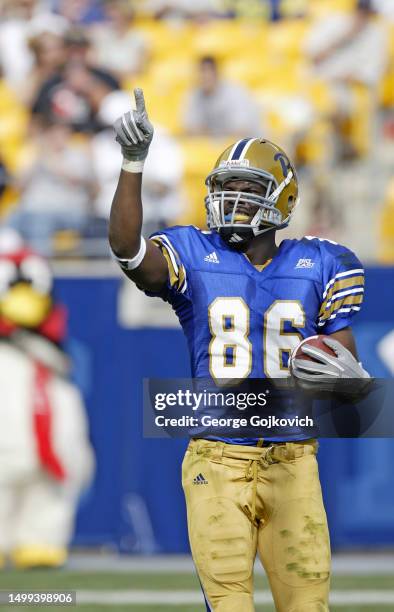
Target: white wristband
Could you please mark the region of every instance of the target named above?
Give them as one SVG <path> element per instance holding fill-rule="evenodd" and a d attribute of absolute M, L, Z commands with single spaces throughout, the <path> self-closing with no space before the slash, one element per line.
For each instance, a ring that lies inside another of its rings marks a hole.
<path fill-rule="evenodd" d="M 145 255 L 146 251 L 146 243 L 145 239 L 141 235 L 141 241 L 139 250 L 137 254 L 133 258 L 129 259 L 119 258 L 112 250 L 112 254 L 122 269 L 128 271 L 136 269 L 141 263 Z"/>
<path fill-rule="evenodd" d="M 134 161 L 123 158 L 122 167 L 122 169 L 126 171 L 126 172 L 137 173 L 142 173 L 144 166 L 145 160 L 134 160 Z"/>

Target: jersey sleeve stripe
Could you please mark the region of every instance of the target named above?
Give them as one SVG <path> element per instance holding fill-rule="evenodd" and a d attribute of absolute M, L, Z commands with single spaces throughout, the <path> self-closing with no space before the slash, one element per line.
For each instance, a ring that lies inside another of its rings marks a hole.
<path fill-rule="evenodd" d="M 319 327 L 325 325 L 327 321 L 328 321 L 332 320 L 336 318 L 338 314 L 340 314 L 344 313 L 344 314 L 348 313 L 352 311 L 360 311 L 361 307 L 359 306 L 354 305 L 346 308 L 341 308 L 336 312 L 329 317 L 329 318 L 319 322 L 318 325 Z"/>
<path fill-rule="evenodd" d="M 330 298 L 325 300 L 322 305 L 319 314 L 319 316 L 323 314 L 327 309 L 331 307 L 331 305 L 339 299 L 350 295 L 359 294 L 364 294 L 364 289 L 363 285 L 358 287 L 355 287 L 334 293 Z"/>
<path fill-rule="evenodd" d="M 320 310 L 320 314 L 324 311 L 327 305 L 335 294 L 346 289 L 363 288 L 364 284 L 364 275 L 358 275 L 353 277 L 340 279 L 335 281 L 324 295 L 322 304 Z"/>
<path fill-rule="evenodd" d="M 361 267 L 360 269 L 356 269 L 350 270 L 336 274 L 327 284 L 325 288 L 325 290 L 323 294 L 323 299 L 325 299 L 328 291 L 333 284 L 339 279 L 346 277 L 358 275 L 364 276 L 364 271 Z"/>
<path fill-rule="evenodd" d="M 355 288 L 354 288 L 343 291 L 333 294 L 332 298 L 327 302 L 327 306 L 328 308 L 331 304 L 331 303 L 342 297 L 343 297 L 357 293 L 363 293 L 365 288 L 361 287 L 357 287 Z"/>
<path fill-rule="evenodd" d="M 178 286 L 178 290 L 182 293 L 186 292 L 187 287 L 186 272 L 184 267 L 181 263 L 181 265 L 179 269 Z"/>
<path fill-rule="evenodd" d="M 364 285 L 364 275 L 359 275 L 346 278 L 338 279 L 330 286 L 328 290 L 323 293 L 323 299 L 329 299 L 329 295 L 340 289 L 353 286 L 360 285 Z"/>
<path fill-rule="evenodd" d="M 340 312 L 343 307 L 357 305 L 362 303 L 363 299 L 363 293 L 356 295 L 348 295 L 339 300 L 335 301 L 324 313 L 319 319 L 319 325 L 330 319 L 332 314 Z"/>
<path fill-rule="evenodd" d="M 165 235 L 158 235 L 153 238 L 158 240 L 160 245 L 165 248 L 169 255 L 172 261 L 174 268 L 176 271 L 177 274 L 178 272 L 178 261 L 180 264 L 180 259 L 178 254 Z"/>
<path fill-rule="evenodd" d="M 359 294 L 357 295 L 352 295 L 346 296 L 338 301 L 332 304 L 329 308 L 325 310 L 324 315 L 323 313 L 322 318 L 324 318 L 328 315 L 337 310 L 345 304 L 347 305 L 349 304 L 362 303 L 363 299 L 363 294 Z"/>
<path fill-rule="evenodd" d="M 160 249 L 168 264 L 170 282 L 171 286 L 176 288 L 180 292 L 184 293 L 187 288 L 186 271 L 177 252 L 165 235 L 161 234 L 152 237 L 151 239 Z"/>
<path fill-rule="evenodd" d="M 162 253 L 165 258 L 167 262 L 169 272 L 170 284 L 173 288 L 173 286 L 177 286 L 178 280 L 178 274 L 173 265 L 173 263 L 169 254 L 167 250 L 163 247 L 164 248 L 161 248 Z"/>
<path fill-rule="evenodd" d="M 181 262 L 180 256 L 169 240 L 166 235 L 161 235 L 163 242 L 163 246 L 167 249 L 173 263 L 175 270 L 177 270 L 177 280 L 176 287 L 181 293 L 185 292 L 187 288 L 186 271 L 184 266 Z"/>

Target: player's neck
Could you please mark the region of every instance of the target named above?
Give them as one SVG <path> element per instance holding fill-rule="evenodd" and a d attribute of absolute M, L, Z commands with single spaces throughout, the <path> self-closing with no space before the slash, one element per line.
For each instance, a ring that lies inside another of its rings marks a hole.
<path fill-rule="evenodd" d="M 245 253 L 250 262 L 254 265 L 263 265 L 276 254 L 278 248 L 275 242 L 275 231 L 272 230 L 264 234 L 253 239 Z"/>

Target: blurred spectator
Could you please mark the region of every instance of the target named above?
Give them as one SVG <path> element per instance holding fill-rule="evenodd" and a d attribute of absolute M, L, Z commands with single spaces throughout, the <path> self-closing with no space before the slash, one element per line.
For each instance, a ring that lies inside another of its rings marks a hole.
<path fill-rule="evenodd" d="M 34 57 L 34 63 L 31 70 L 24 82 L 23 88 L 20 88 L 20 97 L 26 106 L 30 107 L 35 99 L 44 82 L 53 77 L 61 71 L 66 61 L 66 49 L 63 36 L 49 32 L 42 33 L 29 39 L 29 47 Z"/>
<path fill-rule="evenodd" d="M 394 21 L 394 4 L 393 0 L 373 0 L 373 6 L 377 12 L 378 13 L 386 17 L 392 21 Z"/>
<path fill-rule="evenodd" d="M 155 135 L 144 168 L 142 190 L 142 196 L 144 204 L 144 234 L 148 235 L 156 230 L 174 223 L 182 211 L 181 183 L 183 174 L 183 165 L 179 144 L 160 126 L 155 125 Z M 93 161 L 99 187 L 95 207 L 97 214 L 108 220 L 111 203 L 117 184 L 121 162 L 121 154 L 114 137 L 113 125 L 116 119 L 130 109 L 130 95 L 123 92 L 113 92 L 104 98 L 101 102 L 98 114 L 104 129 L 94 136 L 92 142 Z"/>
<path fill-rule="evenodd" d="M 34 64 L 34 57 L 28 45 L 29 38 L 33 37 L 45 32 L 49 32 L 55 35 L 62 35 L 67 27 L 67 21 L 63 18 L 47 12 L 42 4 L 36 0 L 13 0 L 13 2 L 7 2 L 0 25 L 0 62 L 4 76 L 8 82 L 17 90 L 22 87 Z"/>
<path fill-rule="evenodd" d="M 341 13 L 325 16 L 324 21 L 317 22 L 312 28 L 307 43 L 308 53 L 314 64 L 319 75 L 328 79 L 335 83 L 347 83 L 351 81 L 357 81 L 371 87 L 379 82 L 384 70 L 386 48 L 384 31 L 373 18 L 374 12 L 371 0 L 359 0 L 353 13 Z"/>
<path fill-rule="evenodd" d="M 308 4 L 310 4 L 310 0 L 271 0 L 271 6 L 272 10 L 271 17 L 273 20 L 280 19 L 290 19 L 294 18 L 298 19 L 303 17 L 307 14 L 308 10 Z"/>
<path fill-rule="evenodd" d="M 340 13 L 327 16 L 313 26 L 307 41 L 306 50 L 314 66 L 317 75 L 330 83 L 336 102 L 336 113 L 334 119 L 338 132 L 353 112 L 356 104 L 354 87 L 361 85 L 370 96 L 370 101 L 373 107 L 375 94 L 384 74 L 387 60 L 387 50 L 385 30 L 380 23 L 374 19 L 374 12 L 371 0 L 358 0 L 355 10 L 351 13 Z"/>
<path fill-rule="evenodd" d="M 65 17 L 71 24 L 79 26 L 78 25 L 88 26 L 91 24 L 102 21 L 104 17 L 101 0 L 54 0 L 53 5 L 54 9 L 61 15 Z"/>
<path fill-rule="evenodd" d="M 2 161 L 8 169 L 11 175 L 19 164 L 26 142 L 26 135 L 29 118 L 28 114 L 15 92 L 2 77 L 0 68 L 0 157 Z"/>
<path fill-rule="evenodd" d="M 228 11 L 229 16 L 242 19 L 271 19 L 278 18 L 279 4 L 278 0 L 265 1 L 259 0 L 248 0 L 246 3 L 245 0 L 223 0 L 219 3 L 224 14 L 224 11 Z"/>
<path fill-rule="evenodd" d="M 208 56 L 201 59 L 198 66 L 198 85 L 190 94 L 186 104 L 184 116 L 184 127 L 186 132 L 191 135 L 207 135 L 217 137 L 226 136 L 243 137 L 262 133 L 263 129 L 260 120 L 258 107 L 250 93 L 241 85 L 223 80 L 220 76 L 216 60 Z"/>
<path fill-rule="evenodd" d="M 1 204 L 2 198 L 7 187 L 10 181 L 10 176 L 6 167 L 3 160 L 2 160 L 0 156 L 0 210 L 1 208 Z"/>
<path fill-rule="evenodd" d="M 224 13 L 222 3 L 215 0 L 195 0 L 192 2 L 189 0 L 145 0 L 144 5 L 144 9 L 147 13 L 151 13 L 157 19 L 181 19 L 185 18 L 200 19 L 205 19 L 218 16 Z"/>
<path fill-rule="evenodd" d="M 24 239 L 42 254 L 50 254 L 52 249 L 52 237 L 56 231 L 71 229 L 82 233 L 91 213 L 91 204 L 95 191 L 94 175 L 89 150 L 81 145 L 74 144 L 71 138 L 71 131 L 68 126 L 52 120 L 41 123 L 41 128 L 38 134 L 36 150 L 30 164 L 19 177 L 21 196 L 17 211 L 8 219 L 8 224 L 20 232 Z"/>
<path fill-rule="evenodd" d="M 330 239 L 339 240 L 341 229 L 343 226 L 343 219 L 341 219 L 337 209 L 334 205 L 328 193 L 322 190 L 317 184 L 311 186 L 313 190 L 313 201 L 311 204 L 304 233 L 307 235 L 319 237 L 326 239 Z"/>
<path fill-rule="evenodd" d="M 93 29 L 92 34 L 95 57 L 97 64 L 110 71 L 121 79 L 141 71 L 146 63 L 147 55 L 147 43 L 141 32 L 133 28 L 133 20 L 134 12 L 129 0 L 104 0 L 104 9 L 107 20 L 104 24 Z"/>
<path fill-rule="evenodd" d="M 94 99 L 96 95 L 101 97 L 103 89 L 107 93 L 120 87 L 116 78 L 110 73 L 91 63 L 90 53 L 91 49 L 90 42 L 83 30 L 79 29 L 71 29 L 66 37 L 67 61 L 62 70 L 45 82 L 42 86 L 33 105 L 33 114 L 40 116 L 54 115 L 69 123 L 75 129 L 81 131 L 93 131 L 98 128 L 95 116 Z"/>

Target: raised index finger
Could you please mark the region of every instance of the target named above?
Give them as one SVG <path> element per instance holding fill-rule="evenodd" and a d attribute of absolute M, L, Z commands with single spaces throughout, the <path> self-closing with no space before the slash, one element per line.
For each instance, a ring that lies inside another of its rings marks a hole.
<path fill-rule="evenodd" d="M 135 100 L 136 104 L 136 110 L 141 112 L 145 111 L 145 103 L 143 91 L 141 88 L 135 88 L 134 91 Z"/>

